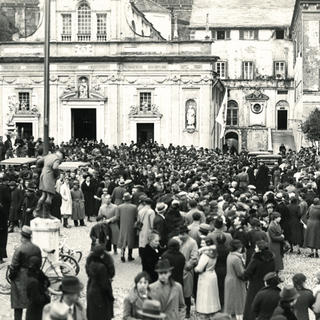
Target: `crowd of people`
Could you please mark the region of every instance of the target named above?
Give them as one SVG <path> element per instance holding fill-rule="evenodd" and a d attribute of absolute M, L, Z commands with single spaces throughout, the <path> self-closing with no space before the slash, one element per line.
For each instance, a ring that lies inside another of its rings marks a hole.
<path fill-rule="evenodd" d="M 109 147 L 102 142 L 73 139 L 56 147 L 51 139 L 51 152 L 71 161 L 84 161 L 84 166 L 63 172 L 53 170 L 56 179 L 55 192 L 48 207 L 52 216 L 62 220 L 65 228 L 84 226 L 86 221 L 96 221 L 90 232 L 91 252 L 87 259 L 86 270 L 88 276 L 86 313 L 79 304 L 78 297 L 83 286 L 77 278 L 65 278 L 62 283 L 63 295 L 60 302 L 78 313 L 77 319 L 113 319 L 112 279 L 115 273 L 111 252 L 120 254 L 123 263 L 135 260 L 135 248 L 141 260 L 142 270 L 134 279 L 135 283 L 124 302 L 123 319 L 179 319 L 190 318 L 191 304 L 195 304 L 198 319 L 308 319 L 309 308 L 320 318 L 320 305 L 319 286 L 312 292 L 305 287 L 306 277 L 302 274 L 293 275 L 292 285 L 286 285 L 281 291 L 279 274 L 284 268 L 283 257 L 285 253 L 302 254 L 301 247 L 310 248 L 309 257 L 317 258 L 320 245 L 320 170 L 318 154 L 316 148 L 302 148 L 299 152 L 282 150 L 282 162 L 269 167 L 262 161 L 258 163 L 242 148 L 241 153 L 171 145 L 167 147 L 149 141 L 141 145 L 133 143 Z M 26 287 L 25 297 L 18 303 L 12 298 L 12 307 L 15 311 L 15 319 L 21 319 L 23 309 L 27 309 L 27 319 L 41 319 L 43 310 L 44 319 L 69 310 L 49 303 L 45 288 L 49 285 L 41 273 L 38 262 L 39 252 L 36 248 L 24 251 L 23 246 L 32 245 L 30 223 L 41 197 L 42 163 L 42 150 L 40 146 L 37 150 L 38 161 L 32 166 L 2 168 L 0 180 L 1 223 L 0 260 L 7 258 L 6 248 L 7 234 L 20 228 L 22 237 L 21 251 L 29 253 L 24 256 L 19 250 L 15 251 L 11 266 L 13 283 L 19 278 L 18 284 Z M 28 318 L 28 311 L 33 303 L 34 287 L 42 288 L 41 313 L 37 308 L 39 317 Z M 17 293 L 12 285 L 12 297 Z M 315 275 L 320 281 L 320 272 Z"/>

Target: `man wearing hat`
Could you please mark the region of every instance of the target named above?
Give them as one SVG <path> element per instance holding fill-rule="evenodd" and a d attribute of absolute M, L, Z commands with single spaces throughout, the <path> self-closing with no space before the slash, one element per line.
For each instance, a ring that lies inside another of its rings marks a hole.
<path fill-rule="evenodd" d="M 290 233 L 290 212 L 287 206 L 284 201 L 285 200 L 282 193 L 280 191 L 278 194 L 277 192 L 275 199 L 277 203 L 277 204 L 275 207 L 274 211 L 278 212 L 281 214 L 281 218 L 280 225 L 283 231 L 283 234 L 285 238 L 285 240 L 289 240 L 291 236 Z"/>
<path fill-rule="evenodd" d="M 28 261 L 31 256 L 38 256 L 41 260 L 41 251 L 39 247 L 31 242 L 32 232 L 31 228 L 27 226 L 23 226 L 21 232 L 21 243 L 14 251 L 11 264 L 10 266 L 9 277 L 11 281 L 11 308 L 14 309 L 14 320 L 22 320 L 23 309 L 27 308 L 27 302 L 28 302 L 26 289 L 28 276 L 27 275 Z"/>
<path fill-rule="evenodd" d="M 124 192 L 122 200 L 123 199 L 124 203 L 119 205 L 119 209 L 118 214 L 117 221 L 120 220 L 120 231 L 119 236 L 118 247 L 121 248 L 121 261 L 125 263 L 125 251 L 128 246 L 128 260 L 133 262 L 134 258 L 132 256 L 133 248 L 137 247 L 135 241 L 136 235 L 136 231 L 134 228 L 135 221 L 137 220 L 138 211 L 136 206 L 130 202 L 132 197 L 129 192 Z"/>
<path fill-rule="evenodd" d="M 34 183 L 30 182 L 28 185 L 22 205 L 23 210 L 22 213 L 22 220 L 21 225 L 23 226 L 25 225 L 30 226 L 30 221 L 35 218 L 34 217 L 34 211 L 38 203 L 39 198 L 36 194 L 36 187 Z"/>
<path fill-rule="evenodd" d="M 184 269 L 184 296 L 187 309 L 186 310 L 186 318 L 190 317 L 191 301 L 191 297 L 193 293 L 194 279 L 194 269 L 198 262 L 199 257 L 198 254 L 198 246 L 196 241 L 189 236 L 189 230 L 186 224 L 179 227 L 179 236 L 172 238 L 176 240 L 180 243 L 180 251 L 185 257 L 186 261 Z"/>
<path fill-rule="evenodd" d="M 229 247 L 230 242 L 232 241 L 232 237 L 230 233 L 225 232 L 225 221 L 223 216 L 219 216 L 215 219 L 214 223 L 214 227 L 215 229 L 210 233 L 208 235 L 214 242 L 217 246 L 217 242 L 216 240 L 219 235 L 223 233 L 226 238 L 226 242 L 225 243 L 226 247 Z"/>
<path fill-rule="evenodd" d="M 183 293 L 181 284 L 174 281 L 171 277 L 171 273 L 173 268 L 170 264 L 169 260 L 165 259 L 163 260 L 159 260 L 156 266 L 155 270 L 158 274 L 158 280 L 150 285 L 150 296 L 155 300 L 159 301 L 161 305 L 161 312 L 167 316 L 167 319 L 174 320 L 180 320 L 185 318 L 186 314 L 186 308 L 183 296 Z"/>
<path fill-rule="evenodd" d="M 191 225 L 193 221 L 193 215 L 196 211 L 197 212 L 200 214 L 200 223 L 204 223 L 206 222 L 206 218 L 203 212 L 197 209 L 198 204 L 196 200 L 190 200 L 189 203 L 190 210 L 187 213 L 185 217 L 188 224 L 189 225 Z"/>
<path fill-rule="evenodd" d="M 142 319 L 147 320 L 158 319 L 162 319 L 166 318 L 166 314 L 161 312 L 161 305 L 159 301 L 153 300 L 148 300 L 148 299 L 143 301 L 142 310 L 137 310 L 137 314 L 138 312 L 142 317 Z"/>
<path fill-rule="evenodd" d="M 87 320 L 85 309 L 82 305 L 79 300 L 80 294 L 84 287 L 77 277 L 73 276 L 64 276 L 61 281 L 60 291 L 62 291 L 62 295 L 60 299 L 52 302 L 44 307 L 42 319 L 45 320 Z"/>
<path fill-rule="evenodd" d="M 157 231 L 159 233 L 160 237 L 160 245 L 162 249 L 163 250 L 167 245 L 169 229 L 168 230 L 167 222 L 165 218 L 166 210 L 167 212 L 168 205 L 163 202 L 158 202 L 155 209 L 156 214 L 153 223 L 153 229 Z"/>
<path fill-rule="evenodd" d="M 124 193 L 128 192 L 127 191 L 125 187 L 125 180 L 121 179 L 119 182 L 117 187 L 115 187 L 113 191 L 111 196 L 112 200 L 113 203 L 119 206 L 120 204 L 124 203 L 123 198 Z"/>
<path fill-rule="evenodd" d="M 19 226 L 19 222 L 22 218 L 21 213 L 21 207 L 24 200 L 24 195 L 22 190 L 18 188 L 17 187 L 17 183 L 14 181 L 10 181 L 8 185 L 11 191 L 11 201 L 9 217 L 9 228 L 8 233 L 10 233 L 14 231 L 14 226 L 20 227 Z"/>
<path fill-rule="evenodd" d="M 64 152 L 62 150 L 58 150 L 55 154 L 49 154 L 42 158 L 38 159 L 37 166 L 43 167 L 40 178 L 39 189 L 43 192 L 39 200 L 36 208 L 34 211 L 35 217 L 48 218 L 53 218 L 50 214 L 50 209 L 52 201 L 52 198 L 55 193 L 55 180 L 59 174 L 59 166 L 64 156 Z"/>
<path fill-rule="evenodd" d="M 278 307 L 275 309 L 273 314 L 271 320 L 274 320 L 276 316 L 283 316 L 288 320 L 297 320 L 295 307 L 299 294 L 296 289 L 293 285 L 286 285 L 288 286 L 284 286 L 284 287 L 280 293 L 280 299 Z"/>
<path fill-rule="evenodd" d="M 141 185 L 135 185 L 132 190 L 132 203 L 138 207 L 140 203 L 140 198 L 143 194 L 144 195 L 146 196 L 145 192 L 141 191 L 143 190 L 143 186 Z"/>
<path fill-rule="evenodd" d="M 270 319 L 274 311 L 278 305 L 280 298 L 280 294 L 281 289 L 277 286 L 280 282 L 278 275 L 274 272 L 270 272 L 265 275 L 263 279 L 265 286 L 259 291 L 254 299 L 252 306 L 252 310 L 257 320 L 263 320 Z"/>

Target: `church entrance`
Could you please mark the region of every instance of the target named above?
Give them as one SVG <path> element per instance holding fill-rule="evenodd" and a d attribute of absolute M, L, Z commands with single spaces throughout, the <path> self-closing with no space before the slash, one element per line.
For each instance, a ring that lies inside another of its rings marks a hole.
<path fill-rule="evenodd" d="M 151 140 L 153 143 L 154 139 L 154 124 L 152 123 L 137 123 L 137 141 L 138 145 L 139 145 Z"/>
<path fill-rule="evenodd" d="M 71 109 L 71 116 L 72 120 L 71 121 L 72 129 L 71 131 L 72 137 L 82 139 L 82 138 L 86 138 L 90 140 L 96 140 L 96 124 L 97 120 L 96 117 L 96 109 Z"/>
<path fill-rule="evenodd" d="M 33 137 L 32 123 L 30 122 L 16 122 L 16 126 L 17 132 L 20 136 L 21 138 L 25 139 L 25 138 L 29 140 L 32 135 Z"/>
<path fill-rule="evenodd" d="M 278 115 L 278 126 L 277 124 L 278 130 L 287 130 L 287 115 L 288 111 L 286 110 L 279 110 L 277 111 Z"/>

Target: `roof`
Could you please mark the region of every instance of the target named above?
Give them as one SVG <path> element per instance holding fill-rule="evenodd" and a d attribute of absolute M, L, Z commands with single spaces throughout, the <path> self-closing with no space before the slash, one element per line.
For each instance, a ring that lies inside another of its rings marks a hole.
<path fill-rule="evenodd" d="M 150 0 L 135 0 L 134 3 L 138 10 L 144 13 L 151 12 L 163 13 L 167 14 L 171 14 L 171 12 L 167 9 L 156 3 Z"/>
<path fill-rule="evenodd" d="M 243 28 L 254 27 L 258 28 L 279 27 L 286 27 L 290 26 L 294 8 L 295 0 L 223 0 L 194 0 L 190 22 L 190 28 L 205 27 L 206 25 L 206 15 L 209 14 L 209 27 L 216 28 Z"/>

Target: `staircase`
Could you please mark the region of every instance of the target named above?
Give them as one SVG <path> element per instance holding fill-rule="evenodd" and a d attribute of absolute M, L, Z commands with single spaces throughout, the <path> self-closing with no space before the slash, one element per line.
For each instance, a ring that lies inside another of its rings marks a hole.
<path fill-rule="evenodd" d="M 272 142 L 273 154 L 278 154 L 280 145 L 283 143 L 286 148 L 287 152 L 290 148 L 291 149 L 296 152 L 296 148 L 294 139 L 293 135 L 291 131 L 272 131 Z"/>

